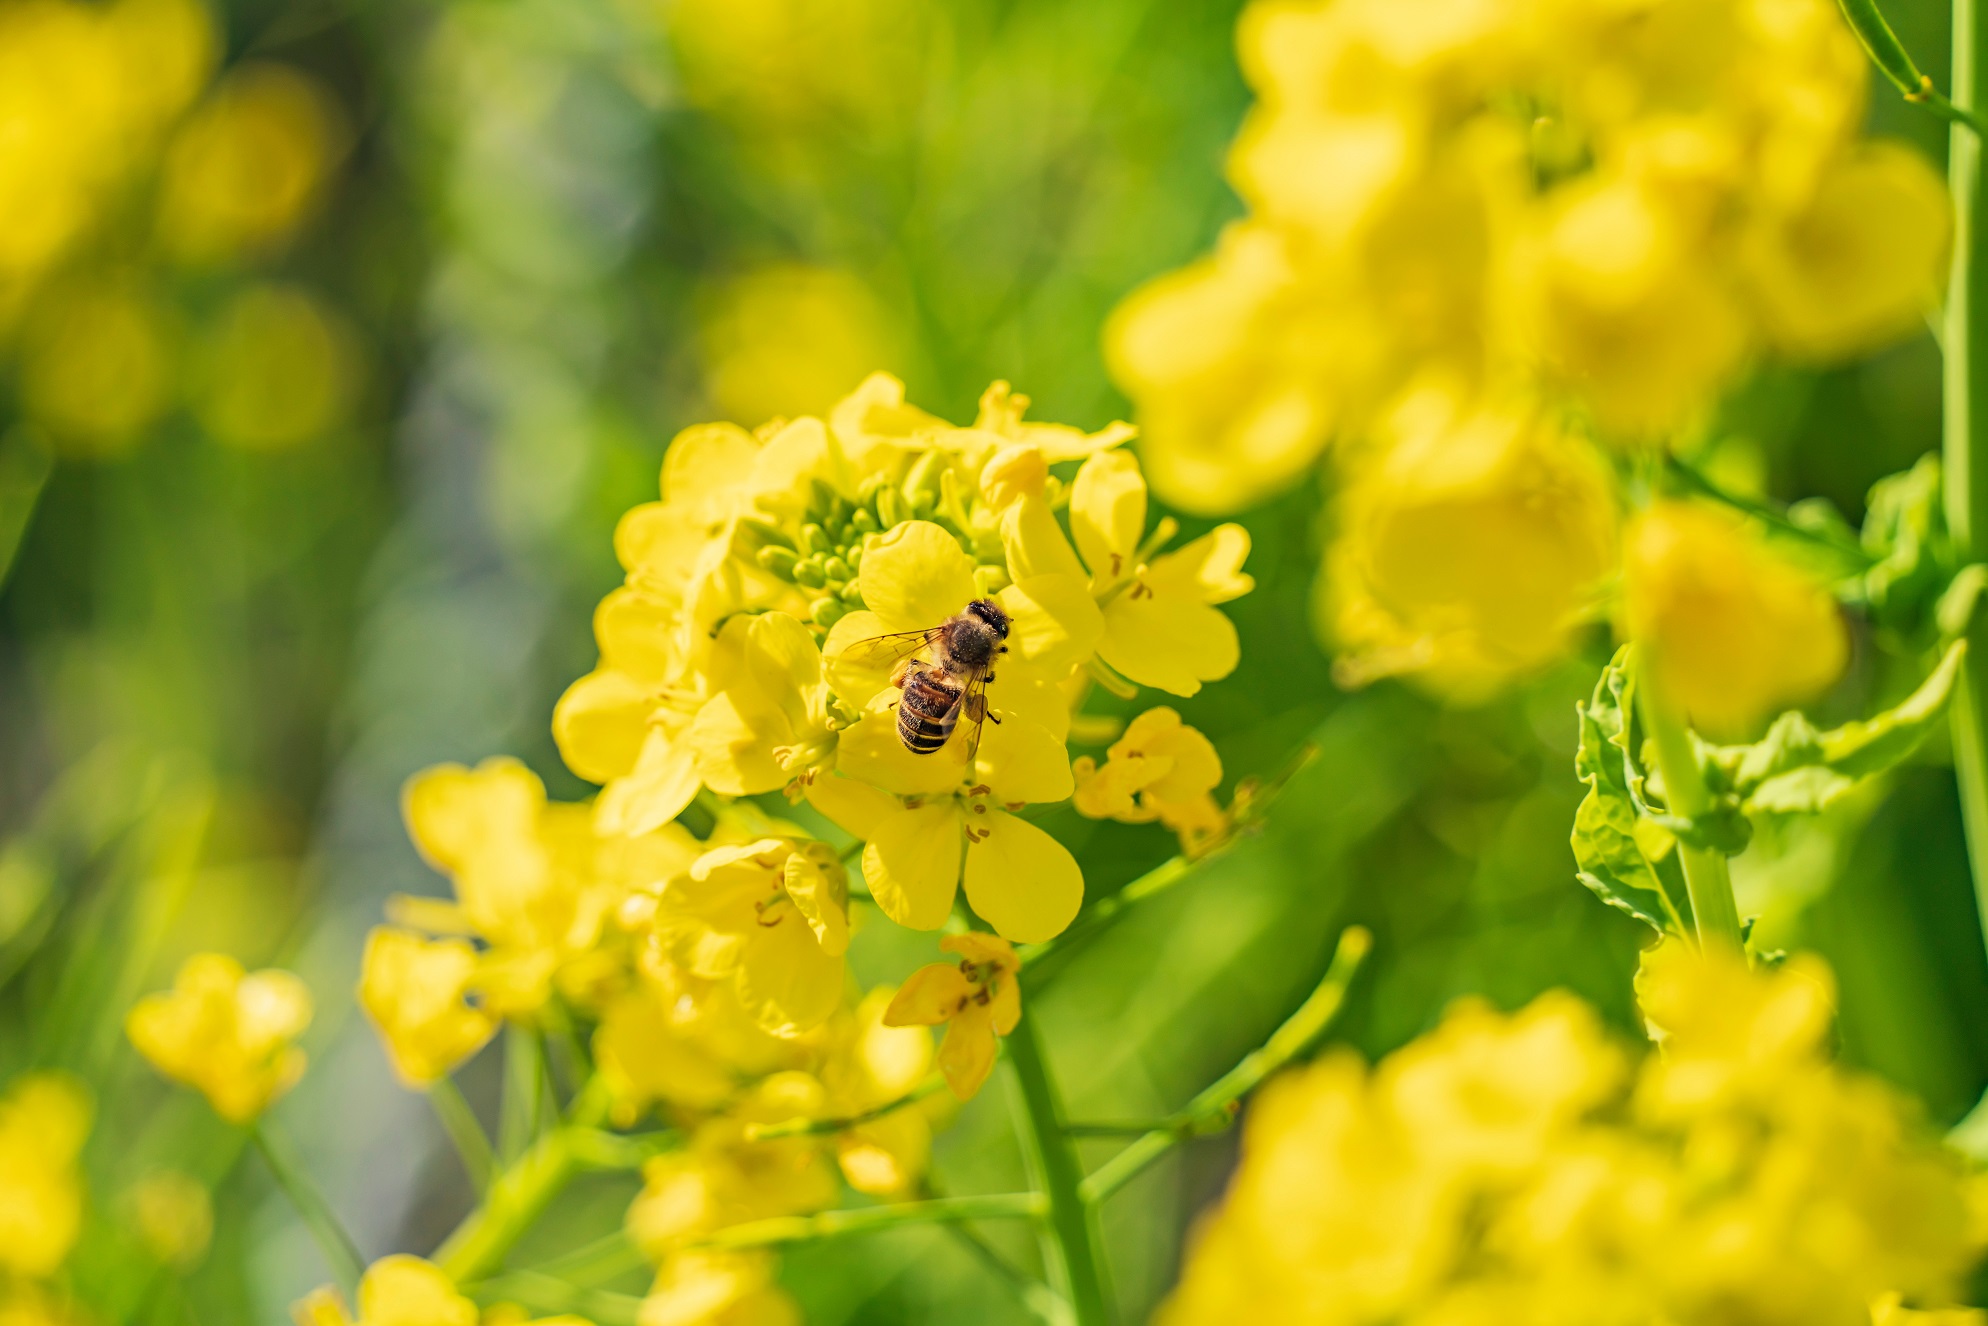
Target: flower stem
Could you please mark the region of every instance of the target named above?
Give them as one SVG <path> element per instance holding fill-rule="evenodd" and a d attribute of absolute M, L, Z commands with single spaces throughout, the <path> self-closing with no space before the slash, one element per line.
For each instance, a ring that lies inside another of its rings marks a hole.
<path fill-rule="evenodd" d="M 438 1119 L 454 1146 L 476 1193 L 480 1196 L 488 1191 L 495 1165 L 494 1155 L 489 1141 L 469 1104 L 453 1081 L 445 1077 L 432 1084 L 427 1093 Z"/>
<path fill-rule="evenodd" d="M 1706 785 L 1689 730 L 1680 716 L 1658 698 L 1646 675 L 1637 686 L 1638 706 L 1656 752 L 1656 764 L 1662 776 L 1671 812 L 1685 819 L 1698 819 L 1713 810 L 1712 796 Z M 1679 841 L 1677 845 L 1701 947 L 1725 946 L 1736 952 L 1742 948 L 1741 926 L 1726 857 L 1716 850 Z"/>
<path fill-rule="evenodd" d="M 598 1077 L 589 1081 L 575 1101 L 566 1123 L 545 1133 L 493 1179 L 483 1201 L 446 1240 L 433 1260 L 458 1283 L 484 1277 L 501 1265 L 503 1259 L 580 1166 L 574 1143 L 575 1131 L 593 1128 L 605 1114 L 608 1102 L 605 1086 Z"/>
<path fill-rule="evenodd" d="M 250 1137 L 276 1181 L 315 1239 L 336 1283 L 350 1301 L 354 1301 L 365 1264 L 364 1258 L 320 1191 L 283 1142 L 273 1135 L 267 1121 L 258 1121 L 250 1127 Z"/>
<path fill-rule="evenodd" d="M 945 1088 L 946 1080 L 942 1075 L 934 1074 L 903 1095 L 879 1105 L 850 1115 L 825 1118 L 810 1118 L 800 1117 L 775 1123 L 746 1124 L 745 1134 L 748 1141 L 763 1141 L 795 1136 L 828 1134 L 843 1131 L 888 1115 L 918 1102 Z"/>
<path fill-rule="evenodd" d="M 1035 1014 L 1027 1013 L 1004 1041 L 1021 1091 L 1024 1151 L 1047 1203 L 1047 1219 L 1039 1230 L 1042 1253 L 1051 1284 L 1070 1304 L 1074 1326 L 1111 1326 L 1114 1316 L 1107 1287 L 1094 1206 L 1082 1196 L 1083 1173 L 1071 1139 L 1064 1133 L 1065 1119 L 1037 1032 Z"/>
<path fill-rule="evenodd" d="M 1980 560 L 1988 530 L 1988 390 L 1988 329 L 1976 328 L 1976 312 L 1988 311 L 1988 261 L 1982 261 L 1982 143 L 1977 135 L 1957 126 L 1949 136 L 1949 182 L 1955 213 L 1954 247 L 1942 342 L 1944 358 L 1943 472 L 1947 522 L 1960 562 Z M 1952 739 L 1965 835 L 1984 938 L 1988 938 L 1988 615 L 1976 610 L 1968 631 L 1969 653 L 1952 705 Z M 1978 79 L 1988 58 L 1988 31 L 1983 30 L 1975 0 L 1954 0 L 1952 12 L 1953 99 L 1971 111 L 1978 99 Z"/>
<path fill-rule="evenodd" d="M 702 1240 L 700 1246 L 732 1249 L 767 1246 L 874 1232 L 906 1225 L 1009 1218 L 1039 1219 L 1048 1207 L 1042 1195 L 1034 1192 L 951 1197 L 827 1211 L 807 1216 L 778 1217 L 747 1222 L 721 1229 Z"/>
<path fill-rule="evenodd" d="M 1327 1029 L 1342 1006 L 1353 977 L 1372 946 L 1371 932 L 1355 925 L 1343 931 L 1328 970 L 1304 1003 L 1262 1045 L 1157 1127 L 1137 1139 L 1086 1179 L 1079 1190 L 1087 1202 L 1101 1202 L 1186 1138 L 1223 1129 L 1233 1120 L 1239 1101 L 1273 1073 L 1310 1048 Z"/>

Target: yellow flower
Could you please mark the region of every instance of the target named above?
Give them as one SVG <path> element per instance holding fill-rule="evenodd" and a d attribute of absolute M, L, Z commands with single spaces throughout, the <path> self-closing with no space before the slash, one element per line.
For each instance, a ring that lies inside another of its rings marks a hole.
<path fill-rule="evenodd" d="M 9 1288 L 0 1288 L 0 1326 L 91 1326 L 93 1319 L 84 1315 L 65 1300 L 39 1286 L 23 1283 L 17 1283 Z"/>
<path fill-rule="evenodd" d="M 183 1271 L 197 1266 L 205 1255 L 211 1240 L 214 1220 L 211 1194 L 206 1186 L 194 1177 L 176 1170 L 161 1169 L 142 1177 L 126 1192 L 126 1200 L 137 1234 L 148 1251 L 161 1262 Z"/>
<path fill-rule="evenodd" d="M 108 455 L 128 449 L 171 404 L 174 368 L 168 319 L 144 291 L 113 284 L 95 284 L 61 289 L 28 321 L 21 369 L 23 402 L 37 420 L 50 428 L 59 446 L 83 452 Z"/>
<path fill-rule="evenodd" d="M 223 309 L 203 339 L 195 364 L 192 407 L 201 424 L 219 441 L 251 452 L 283 450 L 318 438 L 344 422 L 360 381 L 360 367 L 355 334 L 335 311 L 301 287 L 259 282 L 240 291 Z"/>
<path fill-rule="evenodd" d="M 832 1023 L 830 1049 L 820 1072 L 831 1115 L 854 1116 L 901 1099 L 923 1082 L 931 1067 L 933 1054 L 930 1035 L 922 1026 L 894 1026 L 886 1020 L 897 991 L 884 986 L 869 993 L 857 1007 Z M 930 1111 L 921 1105 L 896 1109 L 836 1134 L 837 1158 L 846 1181 L 858 1191 L 881 1196 L 907 1196 L 926 1170 L 933 1130 Z"/>
<path fill-rule="evenodd" d="M 299 1081 L 307 1056 L 292 1043 L 312 1021 L 312 1000 L 302 981 L 290 972 L 271 969 L 246 974 L 241 964 L 227 955 L 208 953 L 189 958 L 180 968 L 172 990 L 139 999 L 126 1019 L 126 1031 L 133 1044 L 163 1075 L 199 1089 L 218 1113 L 233 1123 L 248 1123 Z"/>
<path fill-rule="evenodd" d="M 322 1287 L 292 1307 L 297 1326 L 477 1326 L 480 1314 L 475 1304 L 460 1294 L 446 1273 L 428 1261 L 411 1255 L 391 1255 L 374 1262 L 366 1271 L 358 1287 L 358 1317 L 351 1317 L 335 1291 Z"/>
<path fill-rule="evenodd" d="M 83 1084 L 61 1073 L 35 1073 L 17 1077 L 0 1097 L 0 1270 L 25 1278 L 46 1278 L 56 1271 L 76 1241 L 84 1215 L 85 1187 L 77 1163 L 91 1124 L 92 1104 Z"/>
<path fill-rule="evenodd" d="M 1090 572 L 1090 589 L 1101 610 L 1104 625 L 1096 649 L 1101 660 L 1132 681 L 1183 696 L 1196 694 L 1204 682 L 1226 677 L 1238 663 L 1239 649 L 1235 627 L 1214 606 L 1248 593 L 1255 582 L 1239 570 L 1250 549 L 1249 534 L 1239 525 L 1225 524 L 1171 553 L 1155 556 L 1153 550 L 1165 538 L 1146 539 L 1147 488 L 1135 458 L 1125 451 L 1105 451 L 1087 460 L 1079 471 L 1071 492 L 1070 523 L 1076 546 Z"/>
<path fill-rule="evenodd" d="M 290 233 L 319 195 L 343 134 L 330 96 L 312 80 L 282 65 L 249 63 L 232 73 L 178 129 L 166 156 L 161 187 L 159 227 L 168 247 L 184 259 L 211 260 L 267 248 Z"/>
<path fill-rule="evenodd" d="M 698 1125 L 684 1149 L 654 1158 L 644 1166 L 644 1187 L 626 1213 L 629 1236 L 659 1263 L 684 1244 L 716 1230 L 748 1221 L 820 1210 L 836 1201 L 837 1185 L 820 1139 L 806 1136 L 748 1141 L 747 1125 L 818 1116 L 825 1102 L 820 1082 L 805 1073 L 784 1071 L 766 1078 L 729 1113 Z"/>
<path fill-rule="evenodd" d="M 823 844 L 766 838 L 708 851 L 664 888 L 655 915 L 656 936 L 674 960 L 692 975 L 706 979 L 733 979 L 741 1005 L 767 1030 L 789 1035 L 821 1025 L 841 1004 L 849 931 L 846 876 L 833 851 Z"/>
<path fill-rule="evenodd" d="M 477 969 L 477 951 L 460 938 L 428 939 L 398 928 L 381 926 L 370 931 L 364 951 L 358 997 L 362 1008 L 376 1026 L 397 1075 L 408 1087 L 423 1089 L 449 1074 L 491 1038 L 499 1022 L 494 1013 L 467 1001 Z"/>
<path fill-rule="evenodd" d="M 1585 442 L 1566 433 L 1539 409 L 1520 405 L 1471 406 L 1439 388 L 1409 397 L 1392 415 L 1385 451 L 1354 470 L 1341 502 L 1341 528 L 1319 587 L 1324 631 L 1342 650 L 1335 672 L 1347 684 L 1404 671 L 1447 693 L 1474 698 L 1565 653 L 1616 557 L 1615 495 L 1608 471 Z"/>
<path fill-rule="evenodd" d="M 1847 637 L 1838 609 L 1821 582 L 1778 557 L 1739 519 L 1709 505 L 1669 501 L 1656 504 L 1636 520 L 1626 537 L 1623 618 L 1624 633 L 1640 647 L 1646 683 L 1703 731 L 1721 735 L 1743 732 L 1777 709 L 1811 698 L 1835 681 L 1848 659 Z"/>
<path fill-rule="evenodd" d="M 1181 837 L 1184 852 L 1197 853 L 1226 832 L 1228 817 L 1210 793 L 1223 777 L 1219 756 L 1203 733 L 1183 723 L 1174 709 L 1162 706 L 1147 710 L 1129 724 L 1121 738 L 1108 749 L 1104 767 L 1087 756 L 1074 762 L 1075 806 L 1084 816 L 1133 823 L 1161 822 Z"/>
<path fill-rule="evenodd" d="M 802 1317 L 791 1299 L 774 1283 L 771 1259 L 762 1253 L 689 1250 L 672 1253 L 663 1264 L 648 1296 L 644 1299 L 637 1318 L 638 1326 L 801 1326 Z"/>
<path fill-rule="evenodd" d="M 687 734 L 700 780 L 723 795 L 740 796 L 773 791 L 812 778 L 816 770 L 831 761 L 837 736 L 829 711 L 831 692 L 824 677 L 820 651 L 812 634 L 799 621 L 782 611 L 729 619 L 714 645 L 710 665 L 714 694 L 699 710 Z"/>
<path fill-rule="evenodd" d="M 961 955 L 958 963 L 935 963 L 915 971 L 892 1000 L 883 1016 L 883 1025 L 893 1027 L 947 1025 L 947 1031 L 939 1051 L 939 1064 L 955 1096 L 964 1101 L 978 1093 L 992 1069 L 998 1052 L 997 1038 L 1011 1033 L 1022 1017 L 1018 977 L 1020 961 L 1008 941 L 982 933 L 968 932 L 942 938 L 941 949 Z"/>

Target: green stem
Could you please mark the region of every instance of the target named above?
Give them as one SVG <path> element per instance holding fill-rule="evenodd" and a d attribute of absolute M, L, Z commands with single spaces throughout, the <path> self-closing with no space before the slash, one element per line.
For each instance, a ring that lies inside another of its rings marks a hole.
<path fill-rule="evenodd" d="M 770 1124 L 747 1124 L 745 1131 L 746 1141 L 762 1141 L 787 1137 L 836 1133 L 878 1119 L 931 1096 L 946 1086 L 944 1075 L 933 1075 L 904 1095 L 873 1108 L 850 1115 L 816 1119 L 798 1118 Z"/>
<path fill-rule="evenodd" d="M 1083 1182 L 1080 1191 L 1086 1202 L 1097 1203 L 1113 1194 L 1158 1158 L 1189 1137 L 1224 1130 L 1234 1118 L 1240 1101 L 1270 1075 L 1307 1051 L 1322 1036 L 1343 1005 L 1350 983 L 1372 946 L 1371 933 L 1355 925 L 1343 931 L 1326 974 L 1300 1007 L 1257 1049 L 1197 1095 L 1181 1110 L 1125 1148 Z"/>
<path fill-rule="evenodd" d="M 1920 71 L 1873 0 L 1838 0 L 1843 13 L 1876 66 L 1910 103 L 1919 105 L 1936 116 L 1979 135 L 1983 128 L 1971 109 L 1971 99 L 1963 93 L 1958 69 L 1954 80 L 1955 96 L 1965 104 L 1957 105 L 1938 92 L 1929 76 Z M 1956 63 L 1959 58 L 1959 23 L 1955 27 Z"/>
<path fill-rule="evenodd" d="M 907 1225 L 1010 1218 L 1041 1219 L 1048 1207 L 1042 1195 L 1034 1192 L 952 1197 L 828 1211 L 806 1216 L 778 1217 L 748 1222 L 721 1229 L 700 1242 L 700 1246 L 732 1249 L 768 1246 L 875 1232 Z"/>
<path fill-rule="evenodd" d="M 250 1137 L 275 1179 L 315 1239 L 339 1288 L 345 1293 L 348 1302 L 356 1300 L 357 1287 L 365 1269 L 365 1259 L 324 1197 L 280 1138 L 275 1137 L 264 1120 L 250 1126 Z"/>
<path fill-rule="evenodd" d="M 517 1159 L 494 1177 L 483 1201 L 446 1240 L 433 1259 L 457 1283 L 482 1278 L 498 1268 L 506 1255 L 581 1165 L 574 1139 L 574 1131 L 590 1129 L 607 1113 L 608 1097 L 599 1077 L 591 1080 L 575 1100 L 566 1125 L 546 1132 Z"/>
<path fill-rule="evenodd" d="M 638 1326 L 642 1300 L 633 1296 L 573 1285 L 534 1270 L 520 1270 L 482 1281 L 474 1287 L 476 1297 L 485 1302 L 512 1302 L 539 1312 L 577 1315 L 597 1326 Z"/>
<path fill-rule="evenodd" d="M 439 1121 L 455 1148 L 478 1196 L 487 1192 L 496 1165 L 490 1143 L 468 1102 L 451 1079 L 443 1078 L 430 1085 L 427 1095 Z"/>
<path fill-rule="evenodd" d="M 1192 860 L 1184 856 L 1175 856 L 1135 880 L 1117 893 L 1102 899 L 1083 911 L 1072 925 L 1052 939 L 1022 948 L 1018 954 L 1024 966 L 1032 965 L 1083 940 L 1110 923 L 1126 910 L 1169 889 L 1190 875 L 1196 867 L 1211 858 L 1205 857 Z"/>
<path fill-rule="evenodd" d="M 1975 336 L 1976 311 L 1988 311 L 1988 261 L 1982 261 L 1982 143 L 1977 135 L 1957 129 L 1949 137 L 1949 186 L 1955 210 L 1954 247 L 1943 338 L 1944 368 L 1943 476 L 1947 519 L 1958 560 L 1964 564 L 1981 558 L 1988 529 L 1988 401 L 1988 334 Z M 1965 834 L 1984 939 L 1988 937 L 1988 619 L 1978 609 L 1968 630 L 1969 654 L 1952 703 L 1952 740 Z M 1975 108 L 1978 98 L 1977 80 L 1988 57 L 1988 35 L 1979 20 L 1975 0 L 1954 0 L 1952 12 L 1953 96 L 1963 107 Z"/>
<path fill-rule="evenodd" d="M 506 1026 L 504 1053 L 504 1084 L 499 1131 L 500 1155 L 507 1164 L 516 1160 L 541 1131 L 543 1102 L 546 1091 L 546 1056 L 542 1040 L 537 1030 L 513 1023 Z"/>
<path fill-rule="evenodd" d="M 1064 1115 L 1036 1027 L 1036 1014 L 1027 1012 L 1004 1041 L 1021 1092 L 1024 1152 L 1048 1205 L 1048 1218 L 1039 1231 L 1042 1254 L 1051 1285 L 1070 1303 L 1075 1326 L 1111 1326 L 1114 1316 L 1106 1281 L 1094 1206 L 1082 1196 L 1083 1172 L 1071 1140 L 1064 1132 Z"/>
<path fill-rule="evenodd" d="M 1638 679 L 1637 696 L 1643 721 L 1656 751 L 1656 765 L 1662 776 L 1671 813 L 1686 819 L 1698 819 L 1713 810 L 1713 798 L 1705 782 L 1688 727 L 1672 709 L 1657 698 L 1647 676 Z M 1742 949 L 1741 926 L 1726 856 L 1713 849 L 1691 845 L 1680 839 L 1677 845 L 1701 947 L 1727 946 L 1734 951 Z"/>

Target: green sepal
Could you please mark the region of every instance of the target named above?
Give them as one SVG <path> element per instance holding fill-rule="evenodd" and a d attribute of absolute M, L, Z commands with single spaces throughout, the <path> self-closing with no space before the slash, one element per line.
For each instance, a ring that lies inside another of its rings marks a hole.
<path fill-rule="evenodd" d="M 1627 667 L 1628 649 L 1625 645 L 1604 669 L 1589 703 L 1576 706 L 1581 730 L 1575 771 L 1588 790 L 1576 813 L 1571 842 L 1581 882 L 1609 905 L 1626 912 L 1662 932 L 1690 935 L 1689 904 L 1674 832 L 1657 819 L 1644 801 L 1645 776 L 1634 757 L 1634 683 Z"/>
<path fill-rule="evenodd" d="M 1778 718 L 1760 741 L 1748 745 L 1705 748 L 1708 763 L 1721 774 L 1748 813 L 1790 814 L 1819 812 L 1848 792 L 1860 781 L 1890 769 L 1906 759 L 1942 720 L 1967 649 L 1965 640 L 1952 642 L 1936 667 L 1906 700 L 1872 717 L 1820 732 L 1799 712 L 1790 711 Z"/>

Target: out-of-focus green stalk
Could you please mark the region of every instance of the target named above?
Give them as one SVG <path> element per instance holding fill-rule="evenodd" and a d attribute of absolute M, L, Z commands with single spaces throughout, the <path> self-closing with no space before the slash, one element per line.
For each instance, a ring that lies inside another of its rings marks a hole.
<path fill-rule="evenodd" d="M 357 1286 L 364 1271 L 364 1258 L 321 1193 L 281 1141 L 273 1136 L 265 1120 L 252 1125 L 250 1135 L 271 1173 L 315 1239 L 339 1288 L 345 1293 L 348 1302 L 356 1301 Z"/>
<path fill-rule="evenodd" d="M 1981 251 L 1982 145 L 1978 135 L 1957 125 L 1949 136 L 1949 182 L 1955 213 L 1954 247 L 1943 339 L 1944 365 L 1943 457 L 1946 515 L 1957 554 L 1964 563 L 1979 560 L 1988 523 L 1988 385 L 1988 333 L 1979 314 L 1988 309 L 1988 266 Z M 1984 938 L 1988 938 L 1988 615 L 1977 608 L 1966 631 L 1971 646 L 1952 705 L 1952 742 L 1969 858 Z M 1975 0 L 1954 0 L 1952 12 L 1953 98 L 1970 111 L 1976 107 L 1984 41 Z"/>
<path fill-rule="evenodd" d="M 777 1217 L 752 1221 L 720 1229 L 701 1242 L 701 1246 L 731 1249 L 766 1246 L 867 1233 L 914 1224 L 946 1223 L 992 1219 L 1040 1219 L 1049 1206 L 1041 1193 L 1030 1192 L 949 1197 L 865 1207 L 830 1210 L 811 1215 Z"/>
<path fill-rule="evenodd" d="M 1084 1199 L 1094 1203 L 1110 1196 L 1154 1161 L 1190 1136 L 1222 1130 L 1233 1120 L 1239 1101 L 1270 1075 L 1307 1050 L 1325 1032 L 1342 1006 L 1350 983 L 1373 943 L 1370 931 L 1356 925 L 1343 931 L 1327 973 L 1295 1013 L 1260 1047 L 1192 1099 L 1186 1107 L 1129 1145 L 1085 1180 L 1079 1188 Z"/>
<path fill-rule="evenodd" d="M 495 1166 L 495 1160 L 490 1143 L 467 1101 L 453 1081 L 445 1077 L 431 1085 L 427 1094 L 439 1121 L 456 1149 L 475 1190 L 480 1196 L 488 1191 Z"/>
<path fill-rule="evenodd" d="M 1047 1217 L 1040 1227 L 1042 1254 L 1051 1284 L 1070 1304 L 1074 1326 L 1110 1326 L 1114 1319 L 1094 1207 L 1082 1194 L 1084 1175 L 1071 1140 L 1065 1133 L 1062 1107 L 1043 1052 L 1032 1013 L 1026 1013 L 1005 1042 L 1020 1087 L 1024 1149 L 1037 1183 L 1048 1202 Z"/>
<path fill-rule="evenodd" d="M 25 429 L 17 429 L 0 440 L 0 586 L 4 586 L 21 543 L 53 466 L 52 458 L 47 447 L 37 436 Z"/>
<path fill-rule="evenodd" d="M 1694 820 L 1713 810 L 1713 800 L 1700 769 L 1689 731 L 1682 719 L 1656 696 L 1647 678 L 1641 678 L 1637 689 L 1639 709 L 1654 746 L 1672 814 Z M 1741 926 L 1726 857 L 1717 850 L 1679 841 L 1677 845 L 1701 947 L 1725 946 L 1736 952 L 1743 948 Z"/>
<path fill-rule="evenodd" d="M 600 1078 L 592 1079 L 573 1103 L 566 1123 L 545 1133 L 515 1161 L 496 1174 L 482 1202 L 446 1240 L 433 1259 L 457 1283 L 489 1276 L 581 1165 L 574 1143 L 575 1131 L 593 1128 L 605 1115 L 609 1101 Z"/>

